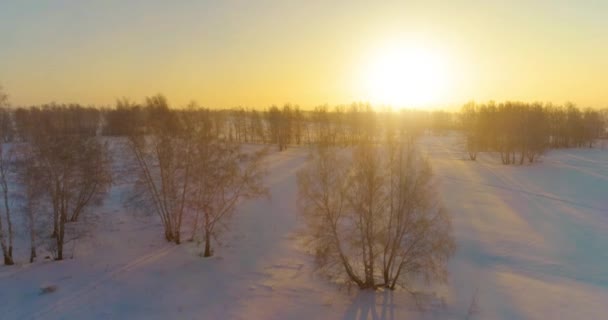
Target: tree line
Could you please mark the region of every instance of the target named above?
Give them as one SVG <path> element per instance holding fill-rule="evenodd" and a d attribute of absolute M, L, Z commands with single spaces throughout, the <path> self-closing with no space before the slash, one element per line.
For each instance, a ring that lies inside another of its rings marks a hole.
<path fill-rule="evenodd" d="M 466 149 L 471 160 L 475 160 L 479 152 L 499 152 L 503 164 L 523 164 L 526 160 L 531 163 L 538 159 L 546 150 L 554 148 L 592 147 L 596 139 L 606 135 L 606 128 L 607 112 L 598 110 L 587 109 L 582 110 L 571 104 L 557 106 L 550 104 L 515 102 L 508 101 L 501 103 L 490 102 L 485 104 L 468 103 L 464 105 L 460 113 L 461 126 L 466 138 Z"/>
<path fill-rule="evenodd" d="M 329 143 L 333 145 L 350 146 L 362 141 L 378 141 L 384 138 L 384 132 L 388 130 L 401 132 L 413 137 L 419 135 L 428 130 L 443 133 L 456 128 L 452 113 L 440 111 L 431 112 L 416 110 L 391 111 L 387 110 L 376 110 L 369 104 L 357 103 L 347 106 L 337 106 L 333 108 L 326 106 L 319 106 L 311 110 L 304 110 L 296 105 L 287 104 L 282 107 L 272 106 L 262 110 L 242 108 L 224 109 L 210 109 L 198 107 L 194 102 L 186 107 L 179 109 L 171 109 L 176 113 L 201 119 L 209 129 L 208 134 L 218 139 L 238 143 L 275 144 L 281 151 L 292 145 L 311 145 L 321 143 Z M 117 108 L 102 110 L 104 117 L 102 134 L 110 136 L 128 136 L 131 131 L 147 132 L 151 130 L 148 123 L 142 120 L 155 109 L 147 103 L 139 104 L 122 98 L 117 103 Z"/>

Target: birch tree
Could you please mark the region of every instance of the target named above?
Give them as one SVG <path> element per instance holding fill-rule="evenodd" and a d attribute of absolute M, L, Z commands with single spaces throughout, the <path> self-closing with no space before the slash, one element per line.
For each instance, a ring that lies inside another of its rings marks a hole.
<path fill-rule="evenodd" d="M 159 95 L 147 99 L 146 106 L 147 117 L 146 121 L 147 135 L 135 131 L 131 133 L 127 141 L 128 146 L 135 159 L 138 177 L 136 184 L 136 190 L 146 204 L 150 205 L 152 209 L 159 217 L 164 228 L 165 239 L 170 242 L 181 243 L 181 231 L 188 191 L 191 184 L 191 178 L 192 156 L 191 158 L 192 140 L 188 129 L 183 126 L 182 119 L 177 112 L 169 109 L 166 99 Z"/>
<path fill-rule="evenodd" d="M 264 152 L 245 153 L 241 150 L 239 145 L 221 141 L 205 136 L 199 136 L 192 157 L 194 161 L 192 189 L 189 199 L 189 208 L 194 215 L 193 232 L 201 231 L 204 241 L 204 257 L 213 256 L 212 241 L 218 234 L 221 229 L 227 227 L 227 222 L 234 212 L 240 200 L 249 199 L 265 195 L 267 191 L 261 182 L 265 174 L 261 162 Z"/>
<path fill-rule="evenodd" d="M 355 285 L 362 289 L 373 289 L 384 287 L 393 290 L 399 287 L 408 288 L 418 279 L 442 282 L 447 281 L 447 261 L 455 249 L 449 216 L 433 197 L 432 173 L 429 164 L 410 147 L 391 139 L 382 148 L 369 144 L 360 144 L 350 156 L 329 147 L 320 147 L 314 154 L 310 164 L 298 173 L 298 201 L 300 211 L 306 221 L 320 271 L 336 281 Z"/>
<path fill-rule="evenodd" d="M 2 203 L 3 201 L 2 211 L 4 211 L 4 216 L 0 215 L 0 245 L 2 249 L 5 265 L 10 265 L 14 264 L 13 253 L 13 245 L 14 233 L 9 200 L 9 185 L 8 181 L 9 167 L 11 165 L 12 157 L 10 150 L 6 150 L 4 140 L 0 142 L 0 187 L 2 194 Z M 3 91 L 0 85 L 0 108 L 3 109 L 8 105 L 8 96 Z M 3 137 L 5 133 L 3 129 Z"/>
<path fill-rule="evenodd" d="M 83 108 L 67 108 L 63 106 L 54 106 L 40 109 L 24 110 L 22 115 L 27 126 L 23 126 L 23 136 L 29 146 L 26 150 L 27 154 L 23 155 L 29 165 L 35 165 L 36 179 L 29 178 L 24 181 L 33 184 L 25 188 L 33 192 L 42 191 L 44 204 L 50 208 L 52 213 L 52 236 L 54 240 L 56 259 L 61 261 L 64 257 L 64 244 L 71 239 L 66 238 L 66 228 L 67 224 L 76 222 L 83 213 L 91 206 L 99 203 L 111 185 L 110 160 L 107 144 L 103 143 L 93 134 L 95 123 L 91 119 L 89 127 L 81 127 L 85 123 L 77 120 L 81 117 L 87 118 L 96 113 L 89 113 Z"/>
<path fill-rule="evenodd" d="M 1 210 L 3 213 L 0 217 L 0 245 L 2 249 L 5 265 L 10 265 L 14 264 L 13 253 L 14 231 L 13 226 L 9 194 L 9 170 L 12 163 L 12 154 L 11 150 L 5 150 L 7 149 L 4 142 L 0 142 L 0 190 L 2 193 L 2 206 Z"/>

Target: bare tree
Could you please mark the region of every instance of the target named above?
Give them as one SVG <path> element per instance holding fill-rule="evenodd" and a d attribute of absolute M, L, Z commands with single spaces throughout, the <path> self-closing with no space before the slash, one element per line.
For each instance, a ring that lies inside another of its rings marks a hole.
<path fill-rule="evenodd" d="M 24 220 L 29 237 L 30 243 L 30 263 L 34 261 L 37 256 L 37 242 L 38 232 L 37 223 L 40 212 L 44 210 L 43 203 L 47 195 L 46 184 L 39 182 L 46 178 L 44 177 L 43 166 L 39 163 L 40 159 L 35 153 L 29 143 L 21 143 L 14 146 L 15 150 L 15 164 L 17 176 L 19 200 L 22 204 L 20 210 L 25 218 Z"/>
<path fill-rule="evenodd" d="M 13 121 L 11 116 L 12 112 L 9 108 L 8 95 L 3 93 L 1 85 L 0 87 L 0 140 L 3 142 L 10 142 L 14 139 L 15 129 L 13 125 Z"/>
<path fill-rule="evenodd" d="M 436 197 L 436 191 L 431 168 L 429 162 L 418 154 L 412 144 L 389 141 L 387 145 L 387 162 L 383 167 L 387 168 L 387 185 L 386 196 L 388 200 L 388 204 L 381 227 L 382 257 L 382 271 L 385 288 L 395 289 L 397 286 L 406 287 L 413 277 L 420 277 L 426 281 L 437 280 L 443 282 L 447 280 L 447 261 L 454 251 L 455 247 L 451 232 L 451 222 L 449 216 Z"/>
<path fill-rule="evenodd" d="M 127 98 L 122 98 L 117 100 L 115 109 L 104 110 L 102 134 L 108 136 L 128 136 L 135 131 L 143 131 L 141 117 L 144 115 L 141 107 Z"/>
<path fill-rule="evenodd" d="M 252 141 L 257 141 L 262 143 L 266 143 L 266 138 L 264 122 L 258 111 L 252 108 L 251 113 L 249 120 L 250 120 L 250 129 L 249 131 L 252 136 Z"/>
<path fill-rule="evenodd" d="M 203 233 L 205 247 L 203 256 L 208 257 L 213 254 L 211 243 L 212 238 L 216 236 L 222 226 L 225 226 L 226 221 L 234 212 L 239 200 L 258 197 L 268 193 L 261 183 L 265 172 L 260 165 L 264 152 L 248 153 L 242 152 L 237 144 L 223 142 L 204 136 L 198 137 L 192 156 L 194 161 L 192 189 L 188 198 L 189 208 L 194 213 L 193 234 L 200 228 Z"/>
<path fill-rule="evenodd" d="M 39 178 L 36 173 L 28 170 L 27 175 L 25 178 L 25 194 L 26 200 L 24 206 L 23 211 L 26 216 L 27 225 L 30 241 L 30 256 L 29 260 L 31 264 L 37 258 L 37 249 L 36 251 L 37 244 L 36 213 L 39 208 L 41 190 L 38 190 L 40 186 L 34 181 Z M 31 170 L 36 170 L 32 168 Z"/>
<path fill-rule="evenodd" d="M 281 151 L 287 148 L 292 139 L 293 123 L 293 113 L 291 105 L 287 104 L 281 109 L 275 106 L 270 107 L 266 114 L 267 118 L 270 140 L 271 143 L 276 143 Z"/>
<path fill-rule="evenodd" d="M 0 84 L 0 107 L 3 107 L 8 106 L 8 96 L 4 91 L 3 87 Z"/>
<path fill-rule="evenodd" d="M 53 208 L 54 228 L 57 247 L 57 259 L 62 260 L 65 241 L 66 224 L 70 222 L 76 222 L 82 213 L 89 205 L 97 203 L 105 193 L 111 183 L 111 176 L 109 172 L 109 163 L 107 147 L 95 138 L 88 138 L 80 136 L 65 138 L 51 142 L 49 146 L 44 146 L 41 153 L 45 163 L 44 167 L 46 185 Z"/>
<path fill-rule="evenodd" d="M 339 155 L 335 149 L 324 147 L 318 149 L 310 165 L 298 173 L 298 193 L 299 207 L 308 224 L 319 267 L 323 272 L 337 280 L 355 284 L 362 289 L 408 287 L 412 279 L 420 278 L 429 281 L 445 281 L 447 277 L 447 261 L 455 248 L 449 217 L 432 196 L 434 192 L 430 167 L 426 161 L 417 155 L 412 148 L 406 147 L 394 140 L 382 148 L 368 144 L 358 146 L 351 158 Z"/>
<path fill-rule="evenodd" d="M 304 116 L 303 112 L 298 105 L 296 105 L 293 110 L 293 122 L 292 127 L 293 137 L 297 145 L 301 145 L 303 138 L 303 133 L 305 124 L 304 121 Z"/>
<path fill-rule="evenodd" d="M 584 112 L 583 116 L 584 122 L 584 138 L 587 142 L 589 147 L 593 147 L 593 144 L 596 139 L 601 136 L 604 124 L 602 120 L 600 111 L 594 110 L 587 108 Z"/>
<path fill-rule="evenodd" d="M 466 148 L 469 155 L 470 160 L 475 161 L 478 153 L 481 148 L 481 137 L 479 125 L 479 117 L 475 107 L 475 103 L 469 103 L 462 107 L 461 114 L 461 124 L 466 136 Z"/>
<path fill-rule="evenodd" d="M 0 214 L 0 245 L 3 251 L 4 263 L 6 265 L 10 265 L 14 264 L 13 255 L 13 247 L 14 233 L 11 212 L 9 194 L 9 170 L 12 163 L 12 154 L 11 150 L 6 150 L 4 142 L 0 142 L 0 187 L 2 194 L 2 200 L 3 204 L 2 209 L 4 212 L 4 221 L 3 223 L 3 218 Z M 6 231 L 3 224 L 6 223 Z"/>
<path fill-rule="evenodd" d="M 0 214 L 0 245 L 3 251 L 4 263 L 6 265 L 10 265 L 14 264 L 13 255 L 13 242 L 14 234 L 9 201 L 9 185 L 8 181 L 9 167 L 12 161 L 12 152 L 6 149 L 4 144 L 5 140 L 4 137 L 2 141 L 0 141 L 0 185 L 2 193 L 2 197 L 4 213 L 4 217 L 6 225 L 6 231 L 3 223 L 3 219 Z M 6 121 L 8 114 L 4 108 L 8 106 L 8 96 L 3 91 L 2 87 L 0 85 L 0 108 L 2 111 L 2 119 Z M 2 137 L 6 135 L 5 130 L 2 130 Z M 5 129 L 3 125 L 1 129 Z"/>
<path fill-rule="evenodd" d="M 27 187 L 33 190 L 43 190 L 44 200 L 52 210 L 53 230 L 52 236 L 55 240 L 56 254 L 56 260 L 64 259 L 63 249 L 66 242 L 66 224 L 76 222 L 81 215 L 89 206 L 99 203 L 111 184 L 111 175 L 109 171 L 110 160 L 106 144 L 102 143 L 92 130 L 96 126 L 92 121 L 89 127 L 82 127 L 83 123 L 74 119 L 84 116 L 88 117 L 86 109 L 76 108 L 54 107 L 37 111 L 31 110 L 25 112 L 24 116 L 31 125 L 26 126 L 23 133 L 29 146 L 22 157 L 29 160 L 24 162 L 24 165 L 36 165 L 37 179 L 30 178 L 23 180 L 34 185 Z M 41 113 L 35 116 L 31 113 Z"/>
<path fill-rule="evenodd" d="M 284 125 L 283 115 L 280 109 L 276 106 L 272 106 L 266 113 L 269 131 L 270 143 L 277 143 L 280 152 L 285 148 L 286 144 L 285 137 L 283 133 L 283 129 Z"/>
<path fill-rule="evenodd" d="M 343 234 L 346 230 L 352 228 L 344 223 L 348 214 L 347 203 L 347 179 L 349 172 L 349 161 L 330 147 L 320 145 L 313 155 L 308 166 L 297 173 L 298 185 L 298 207 L 307 224 L 311 238 L 311 245 L 315 249 L 317 264 L 324 273 L 331 277 L 349 282 L 353 282 L 361 288 L 365 285 L 356 267 L 351 260 L 349 241 Z M 342 276 L 346 273 L 346 279 Z"/>
<path fill-rule="evenodd" d="M 163 225 L 166 240 L 177 244 L 181 243 L 181 229 L 185 208 L 187 192 L 191 184 L 191 173 L 192 161 L 191 152 L 193 144 L 190 132 L 184 126 L 178 113 L 169 109 L 166 99 L 162 95 L 147 98 L 146 107 L 147 116 L 146 123 L 148 129 L 147 135 L 137 132 L 132 132 L 128 139 L 128 145 L 136 161 L 139 178 L 136 184 L 136 189 L 146 202 L 152 205 L 153 209 L 159 216 Z"/>

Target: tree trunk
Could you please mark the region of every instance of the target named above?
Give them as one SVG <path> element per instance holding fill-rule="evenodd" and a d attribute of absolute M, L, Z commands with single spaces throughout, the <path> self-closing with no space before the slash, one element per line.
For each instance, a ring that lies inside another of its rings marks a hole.
<path fill-rule="evenodd" d="M 37 256 L 36 251 L 36 236 L 33 212 L 30 210 L 28 213 L 28 218 L 30 237 L 30 263 L 32 263 L 36 257 Z"/>
<path fill-rule="evenodd" d="M 65 227 L 65 223 L 66 217 L 62 215 L 59 220 L 59 227 L 58 234 L 56 238 L 57 250 L 57 256 L 56 260 L 63 260 L 63 249 L 64 245 Z"/>
<path fill-rule="evenodd" d="M 8 230 L 8 264 L 5 258 L 5 264 L 10 265 L 14 264 L 13 257 L 13 234 L 12 223 L 11 219 L 8 195 L 8 188 L 6 184 L 5 178 L 3 178 L 3 184 L 4 202 L 6 218 Z"/>
<path fill-rule="evenodd" d="M 211 246 L 210 242 L 211 242 L 210 232 L 206 231 L 205 236 L 205 250 L 203 256 L 206 257 L 211 257 L 212 255 Z"/>
<path fill-rule="evenodd" d="M 166 241 L 171 242 L 173 241 L 173 236 L 172 232 L 169 227 L 165 227 L 165 235 Z"/>
<path fill-rule="evenodd" d="M 63 260 L 63 244 L 62 240 L 59 240 L 60 237 L 57 237 L 57 255 L 56 260 L 61 261 L 59 260 Z"/>
<path fill-rule="evenodd" d="M 58 224 L 59 226 L 59 218 L 58 214 L 54 214 L 53 217 L 53 230 L 51 236 L 51 238 L 57 238 L 59 233 L 58 228 L 59 230 Z M 56 208 L 55 210 L 57 210 Z"/>
<path fill-rule="evenodd" d="M 30 252 L 30 263 L 33 263 L 36 257 L 37 257 L 36 250 L 35 246 L 32 246 Z"/>
<path fill-rule="evenodd" d="M 12 251 L 12 247 L 10 244 L 8 247 L 5 241 L 2 222 L 2 218 L 0 216 L 0 244 L 4 258 L 4 264 L 7 265 L 11 265 L 13 264 Z"/>
<path fill-rule="evenodd" d="M 14 264 L 13 257 L 9 255 L 6 255 L 5 253 L 4 258 L 4 264 L 8 266 L 12 265 Z"/>

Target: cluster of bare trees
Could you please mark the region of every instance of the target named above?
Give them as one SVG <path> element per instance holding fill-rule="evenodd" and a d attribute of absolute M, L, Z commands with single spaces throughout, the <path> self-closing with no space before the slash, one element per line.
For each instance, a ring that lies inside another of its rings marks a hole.
<path fill-rule="evenodd" d="M 99 205 L 112 183 L 111 160 L 108 145 L 100 134 L 122 136 L 135 161 L 137 176 L 135 190 L 139 199 L 157 213 L 164 227 L 166 240 L 180 244 L 184 220 L 190 227 L 190 240 L 203 238 L 205 243 L 204 256 L 212 255 L 211 241 L 226 224 L 226 220 L 234 211 L 239 200 L 261 196 L 267 193 L 261 182 L 265 173 L 262 166 L 263 152 L 244 152 L 233 138 L 220 136 L 223 114 L 193 107 L 183 110 L 169 109 L 166 99 L 160 95 L 147 98 L 142 107 L 125 99 L 118 101 L 116 109 L 110 111 L 71 105 L 50 104 L 37 107 L 9 109 L 7 96 L 0 91 L 0 187 L 2 203 L 0 207 L 0 242 L 5 264 L 13 264 L 14 222 L 15 213 L 26 223 L 30 241 L 30 262 L 35 260 L 39 243 L 46 243 L 55 259 L 63 260 L 65 243 L 76 241 L 84 226 L 78 223 L 90 206 Z"/>
<path fill-rule="evenodd" d="M 189 240 L 203 239 L 205 244 L 204 256 L 212 256 L 211 240 L 222 230 L 240 200 L 265 195 L 267 191 L 262 184 L 264 173 L 262 162 L 264 152 L 244 152 L 238 142 L 218 137 L 217 121 L 208 110 L 193 107 L 185 110 L 169 109 L 166 99 L 159 95 L 147 98 L 142 107 L 124 99 L 119 101 L 116 109 L 112 112 L 72 105 L 45 105 L 40 107 L 20 108 L 0 113 L 0 117 L 6 116 L 10 125 L 0 128 L 4 140 L 0 144 L 0 189 L 1 195 L 0 242 L 5 264 L 13 264 L 14 216 L 18 214 L 26 224 L 30 242 L 30 262 L 35 260 L 39 243 L 46 243 L 56 260 L 64 259 L 66 242 L 76 241 L 84 227 L 79 222 L 90 206 L 99 205 L 112 183 L 111 160 L 108 144 L 100 134 L 125 136 L 122 140 L 133 157 L 137 176 L 134 188 L 138 199 L 159 216 L 163 226 L 166 240 L 180 244 L 185 220 L 189 228 Z M 0 110 L 8 105 L 6 95 L 1 95 Z"/>
<path fill-rule="evenodd" d="M 99 126 L 99 110 L 70 105 L 47 105 L 25 109 L 14 110 L 14 125 L 7 129 L 11 134 L 2 133 L 5 138 L 0 149 L 0 187 L 2 194 L 4 221 L 0 221 L 0 234 L 5 264 L 12 264 L 14 260 L 12 254 L 14 231 L 13 220 L 15 212 L 21 215 L 27 223 L 30 242 L 30 262 L 36 257 L 37 238 L 39 234 L 45 240 L 57 260 L 64 259 L 64 245 L 76 236 L 77 232 L 67 230 L 70 225 L 75 225 L 90 206 L 98 204 L 111 184 L 110 160 L 106 145 L 96 135 L 96 131 Z M 36 226 L 43 221 L 45 227 L 41 230 Z M 16 201 L 24 204 L 19 207 L 12 207 Z M 3 228 L 3 224 L 7 225 L 6 237 Z"/>
<path fill-rule="evenodd" d="M 322 271 L 336 281 L 354 284 L 363 289 L 408 287 L 418 280 L 443 281 L 447 279 L 447 261 L 454 251 L 455 245 L 451 233 L 451 225 L 449 215 L 438 203 L 434 193 L 431 169 L 427 161 L 418 155 L 407 139 L 390 139 L 382 145 L 359 143 L 352 152 L 334 147 L 321 146 L 314 152 L 310 164 L 298 173 L 298 197 L 300 210 L 307 223 L 316 255 L 318 265 Z"/>
<path fill-rule="evenodd" d="M 562 107 L 549 104 L 514 102 L 508 102 L 497 104 L 493 102 L 485 104 L 470 103 L 465 105 L 460 114 L 462 127 L 466 135 L 466 147 L 471 160 L 475 160 L 478 152 L 489 151 L 500 152 L 502 164 L 523 164 L 526 158 L 531 163 L 550 148 L 575 147 L 592 146 L 594 141 L 604 133 L 604 125 L 601 111 L 589 109 L 581 110 L 570 104 Z"/>
<path fill-rule="evenodd" d="M 135 160 L 138 173 L 136 188 L 141 200 L 159 216 L 164 228 L 164 233 L 166 240 L 177 244 L 181 242 L 184 221 L 188 220 L 190 240 L 200 237 L 204 240 L 205 249 L 203 255 L 207 257 L 212 255 L 211 241 L 217 234 L 228 218 L 234 211 L 239 200 L 262 196 L 267 192 L 262 183 L 264 172 L 261 163 L 263 152 L 243 152 L 239 145 L 228 140 L 220 140 L 214 134 L 214 130 L 204 111 L 194 109 L 177 111 L 169 109 L 166 99 L 162 96 L 146 98 L 144 121 L 146 125 L 145 135 L 142 131 L 134 131 L 128 136 L 127 143 Z"/>

